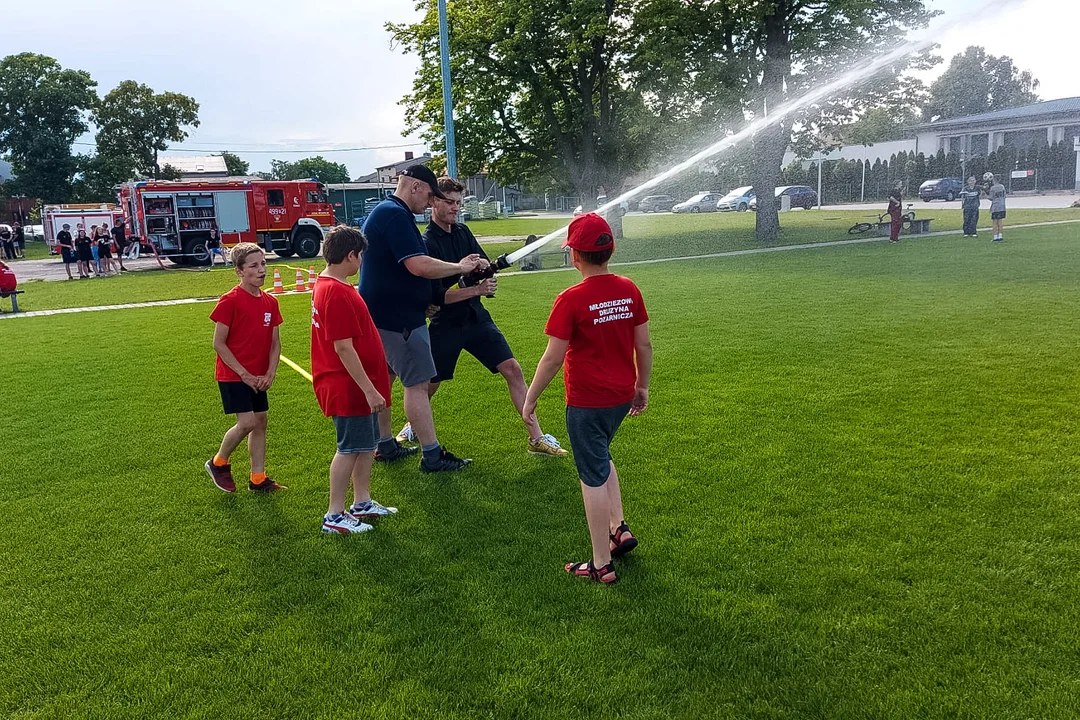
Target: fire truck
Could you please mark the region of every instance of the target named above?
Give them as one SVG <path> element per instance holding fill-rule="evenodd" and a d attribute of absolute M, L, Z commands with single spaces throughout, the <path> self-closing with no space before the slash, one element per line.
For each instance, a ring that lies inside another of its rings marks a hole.
<path fill-rule="evenodd" d="M 56 236 L 62 229 L 64 224 L 68 225 L 73 238 L 76 234 L 77 230 L 80 226 L 89 233 L 92 226 L 107 223 L 110 227 L 124 223 L 124 214 L 120 208 L 112 204 L 57 204 L 59 205 L 44 205 L 41 212 L 44 236 L 51 252 L 56 254 Z"/>
<path fill-rule="evenodd" d="M 320 249 L 325 229 L 334 223 L 334 214 L 323 184 L 313 180 L 295 181 L 224 180 L 217 181 L 133 181 L 120 186 L 119 198 L 131 235 L 156 248 L 158 254 L 178 264 L 206 265 L 210 263 L 209 242 L 216 237 L 226 247 L 242 242 L 252 242 L 282 257 L 299 256 L 306 259 L 316 256 Z"/>

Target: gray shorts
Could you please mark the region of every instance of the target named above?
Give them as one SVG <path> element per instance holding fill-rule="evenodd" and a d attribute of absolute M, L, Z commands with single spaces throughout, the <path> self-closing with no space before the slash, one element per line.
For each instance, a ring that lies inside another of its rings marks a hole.
<path fill-rule="evenodd" d="M 622 405 L 608 408 L 585 408 L 566 406 L 566 425 L 575 463 L 582 483 L 590 487 L 602 487 L 609 478 L 611 461 L 610 446 L 616 432 L 629 411 L 633 403 L 627 403 Z"/>
<path fill-rule="evenodd" d="M 358 454 L 372 452 L 376 449 L 379 433 L 378 415 L 374 413 L 366 416 L 334 416 L 333 420 L 337 434 L 337 451 L 342 454 Z"/>
<path fill-rule="evenodd" d="M 403 333 L 378 329 L 383 344 L 388 365 L 392 373 L 397 376 L 405 387 L 411 387 L 428 382 L 437 374 L 432 354 L 430 338 L 427 324 Z"/>

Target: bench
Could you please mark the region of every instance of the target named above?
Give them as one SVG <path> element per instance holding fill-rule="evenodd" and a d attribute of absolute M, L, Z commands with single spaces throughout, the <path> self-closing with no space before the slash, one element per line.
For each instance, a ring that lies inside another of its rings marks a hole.
<path fill-rule="evenodd" d="M 930 232 L 930 224 L 934 218 L 917 218 L 909 220 L 905 220 L 902 234 L 915 235 L 926 234 Z M 888 237 L 890 234 L 890 222 L 882 222 L 877 224 L 877 235 L 880 237 Z"/>
<path fill-rule="evenodd" d="M 20 294 L 24 294 L 25 291 L 16 289 L 8 292 L 0 293 L 0 298 L 10 298 L 12 305 L 12 313 L 16 313 L 19 312 L 17 297 Z"/>

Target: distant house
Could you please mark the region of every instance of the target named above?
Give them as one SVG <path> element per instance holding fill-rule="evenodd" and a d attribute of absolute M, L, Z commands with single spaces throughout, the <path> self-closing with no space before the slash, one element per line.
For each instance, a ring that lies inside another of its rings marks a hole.
<path fill-rule="evenodd" d="M 415 157 L 413 152 L 406 152 L 404 160 L 377 167 L 373 173 L 355 179 L 354 183 L 374 183 L 393 184 L 397 182 L 398 175 L 410 166 L 417 164 L 424 164 L 431 160 L 432 156 L 427 153 Z"/>
<path fill-rule="evenodd" d="M 161 156 L 158 160 L 159 167 L 169 165 L 179 170 L 182 174 L 181 180 L 219 179 L 228 177 L 228 171 L 224 157 L 217 155 L 212 156 Z"/>

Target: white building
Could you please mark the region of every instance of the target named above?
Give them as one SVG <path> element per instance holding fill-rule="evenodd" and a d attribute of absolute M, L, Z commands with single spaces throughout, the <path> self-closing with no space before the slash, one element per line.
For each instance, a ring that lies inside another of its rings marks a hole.
<path fill-rule="evenodd" d="M 1080 96 L 1041 102 L 1025 106 L 928 123 L 916 127 L 916 150 L 927 155 L 935 154 L 940 150 L 968 157 L 984 156 L 1003 147 L 1026 148 L 1044 139 L 1047 144 L 1058 142 L 1072 142 L 1077 153 L 1076 189 L 1080 190 Z"/>

